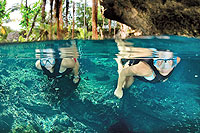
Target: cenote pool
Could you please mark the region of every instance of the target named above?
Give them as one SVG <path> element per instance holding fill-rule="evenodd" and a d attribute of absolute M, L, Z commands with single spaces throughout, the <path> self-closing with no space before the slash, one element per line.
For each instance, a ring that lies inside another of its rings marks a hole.
<path fill-rule="evenodd" d="M 91 133 L 95 132 L 99 133 L 112 132 L 149 132 L 153 133 L 158 132 L 200 132 L 200 39 L 175 36 L 170 36 L 165 38 L 161 37 L 151 37 L 127 39 L 128 42 L 134 43 L 134 47 L 152 48 L 161 49 L 168 49 L 174 52 L 177 56 L 181 57 L 181 61 L 167 81 L 154 84 L 141 81 L 137 79 L 129 89 L 124 90 L 124 95 L 122 99 L 118 99 L 113 94 L 117 84 L 118 75 L 117 70 L 117 62 L 113 59 L 119 51 L 114 40 L 75 40 L 79 54 L 78 60 L 80 64 L 80 75 L 81 79 L 78 85 L 74 86 L 71 80 L 62 79 L 56 84 L 48 79 L 42 72 L 36 69 L 35 64 L 37 59 L 36 49 L 56 49 L 59 47 L 67 47 L 71 45 L 71 40 L 53 41 L 22 43 L 0 44 L 0 132 L 49 132 L 53 133 L 62 132 L 80 132 Z M 55 86 L 60 89 L 54 90 Z"/>

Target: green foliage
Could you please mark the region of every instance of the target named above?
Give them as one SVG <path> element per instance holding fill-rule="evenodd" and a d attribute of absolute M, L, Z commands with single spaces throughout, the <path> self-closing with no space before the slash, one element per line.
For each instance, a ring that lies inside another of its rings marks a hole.
<path fill-rule="evenodd" d="M 76 4 L 76 18 L 75 22 L 76 28 L 77 29 L 79 33 L 77 37 L 79 39 L 83 39 L 84 37 L 84 33 L 83 29 L 84 23 L 84 0 L 79 0 L 81 1 Z M 86 5 L 86 23 L 87 29 L 86 34 L 86 38 L 91 38 L 92 34 L 92 7 L 88 7 L 87 3 Z M 97 20 L 97 25 L 101 30 L 102 28 L 104 32 L 105 30 L 104 28 L 103 25 L 105 26 L 108 25 L 108 19 L 104 18 L 103 18 L 101 10 L 101 7 L 99 3 L 98 8 L 98 13 L 97 17 L 98 21 Z"/>
<path fill-rule="evenodd" d="M 0 25 L 2 25 L 3 21 L 8 20 L 6 19 L 10 19 L 9 18 L 10 11 L 6 11 L 6 0 L 0 0 Z"/>
<path fill-rule="evenodd" d="M 19 36 L 18 42 L 25 42 L 26 40 L 27 39 L 22 37 L 24 36 Z"/>
<path fill-rule="evenodd" d="M 98 26 L 102 27 L 103 25 L 103 21 L 104 21 L 104 25 L 108 25 L 108 19 L 104 18 L 104 20 L 103 19 L 103 18 L 101 10 L 101 6 L 99 6 L 98 9 L 98 13 L 97 17 L 98 21 L 97 26 Z"/>
<path fill-rule="evenodd" d="M 84 28 L 78 28 L 79 35 L 78 33 L 77 38 L 78 39 L 84 39 Z M 88 32 L 86 28 L 85 31 L 85 38 L 87 39 L 90 38 L 88 39 L 92 38 L 92 31 Z"/>
<path fill-rule="evenodd" d="M 41 10 L 41 0 L 30 5 L 25 6 L 25 0 L 22 0 L 23 3 L 20 5 L 18 4 L 12 7 L 6 11 L 6 0 L 0 0 L 0 41 L 4 39 L 6 39 L 7 33 L 11 32 L 6 29 L 2 28 L 1 29 L 1 25 L 5 20 L 9 20 L 9 14 L 14 11 L 19 10 L 19 6 L 22 17 L 20 24 L 22 26 L 23 36 L 19 36 L 19 42 L 23 42 L 27 40 L 24 38 L 29 32 L 33 23 L 36 13 Z M 50 18 L 49 14 L 45 11 L 46 17 L 45 23 L 41 23 L 42 18 L 41 13 L 39 13 L 35 22 L 35 25 L 31 33 L 32 33 L 29 37 L 29 41 L 39 40 L 43 40 L 48 39 L 48 37 L 50 26 L 48 22 Z M 76 2 L 75 13 L 75 22 L 74 37 L 77 39 L 83 39 L 84 37 L 84 7 L 84 1 L 86 0 L 81 0 L 78 2 Z M 91 39 L 92 35 L 92 7 L 89 6 L 87 1 L 86 6 L 86 25 L 85 38 L 87 39 Z M 73 0 L 69 0 L 69 11 L 67 17 L 68 15 L 68 27 L 64 27 L 63 33 L 64 39 L 70 39 L 72 35 L 72 6 Z M 104 29 L 103 24 L 103 20 L 105 26 L 108 25 L 108 19 L 105 18 L 103 19 L 101 11 L 101 7 L 99 4 L 98 9 L 98 24 L 97 22 L 98 29 L 103 29 L 103 32 L 107 30 L 108 29 Z M 56 38 L 57 30 L 56 22 L 54 21 L 53 20 L 52 31 L 53 29 L 52 35 L 54 39 Z M 64 21 L 66 16 L 66 5 L 64 2 L 67 2 L 63 0 L 63 19 Z M 66 23 L 65 21 L 63 22 Z"/>
<path fill-rule="evenodd" d="M 84 28 L 78 28 L 78 30 L 80 34 L 78 36 L 79 39 L 84 39 Z"/>
<path fill-rule="evenodd" d="M 77 27 L 83 27 L 84 25 L 84 4 L 83 0 L 80 1 L 80 2 L 76 4 L 76 21 L 75 22 Z M 87 23 L 91 20 L 92 16 L 92 12 L 91 14 L 92 11 L 92 9 L 90 6 L 89 8 L 86 2 L 86 23 L 87 27 L 92 27 L 92 24 L 91 23 Z"/>
<path fill-rule="evenodd" d="M 22 19 L 20 23 L 20 24 L 23 28 L 27 30 L 28 29 L 30 29 L 33 19 L 35 15 L 38 11 L 39 9 L 40 11 L 40 2 L 37 2 L 33 4 L 28 6 L 27 8 L 23 3 L 21 6 L 20 10 L 22 15 Z"/>
<path fill-rule="evenodd" d="M 7 32 L 5 27 L 1 26 L 0 27 L 0 41 L 4 41 L 5 40 L 7 36 Z"/>
<path fill-rule="evenodd" d="M 35 20 L 35 25 L 33 28 L 28 41 L 33 41 L 38 39 L 36 38 L 40 38 L 41 34 L 42 34 L 40 30 L 40 27 L 44 27 L 45 26 L 40 26 L 44 24 L 41 24 L 41 16 L 40 12 L 37 16 L 37 18 L 38 19 L 34 20 L 34 18 L 36 15 L 41 9 L 41 4 L 40 0 L 39 1 L 27 6 L 27 8 L 24 2 L 24 5 L 22 2 L 21 6 L 20 11 L 22 15 L 22 19 L 20 23 L 20 24 L 25 32 L 24 33 L 25 36 L 28 35 L 29 32 L 32 26 Z M 23 43 L 24 39 L 22 37 L 20 41 L 22 41 Z M 44 30 L 43 28 L 42 30 Z"/>

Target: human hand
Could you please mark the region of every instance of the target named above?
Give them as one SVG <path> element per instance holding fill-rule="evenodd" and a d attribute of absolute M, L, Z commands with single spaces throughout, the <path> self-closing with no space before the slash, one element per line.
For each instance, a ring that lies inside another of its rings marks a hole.
<path fill-rule="evenodd" d="M 80 77 L 78 76 L 74 76 L 73 82 L 75 83 L 75 84 L 79 82 Z"/>

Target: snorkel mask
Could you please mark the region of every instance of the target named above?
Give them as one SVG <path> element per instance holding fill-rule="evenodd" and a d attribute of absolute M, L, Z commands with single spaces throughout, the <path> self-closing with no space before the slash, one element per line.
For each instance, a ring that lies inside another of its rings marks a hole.
<path fill-rule="evenodd" d="M 154 66 L 164 69 L 169 69 L 175 67 L 177 64 L 177 57 L 172 57 L 174 58 L 166 59 L 154 59 Z"/>
<path fill-rule="evenodd" d="M 52 57 L 47 57 L 49 58 L 44 58 L 40 59 L 41 65 L 48 69 L 54 68 L 53 67 L 55 64 L 55 59 Z"/>
<path fill-rule="evenodd" d="M 165 74 L 169 73 L 173 68 L 174 67 L 177 65 L 177 57 L 175 57 L 173 56 L 173 52 L 169 51 L 160 51 L 156 54 L 158 54 L 158 58 L 153 60 L 155 61 L 153 62 L 155 67 L 162 73 Z"/>

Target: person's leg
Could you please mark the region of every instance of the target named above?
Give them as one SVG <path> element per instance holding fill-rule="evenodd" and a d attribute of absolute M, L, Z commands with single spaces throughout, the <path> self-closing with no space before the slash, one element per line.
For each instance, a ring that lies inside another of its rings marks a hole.
<path fill-rule="evenodd" d="M 79 60 L 76 60 L 75 65 L 73 69 L 74 77 L 73 81 L 74 83 L 78 83 L 80 79 L 79 74 L 79 69 L 80 65 L 78 61 Z"/>
<path fill-rule="evenodd" d="M 123 94 L 123 90 L 122 89 L 123 87 L 126 83 L 126 78 L 130 76 L 130 77 L 133 76 L 134 76 L 134 74 L 131 69 L 131 67 L 126 68 L 122 69 L 119 75 L 117 88 L 115 89 L 114 94 L 116 96 L 119 98 L 122 98 Z"/>
<path fill-rule="evenodd" d="M 123 88 L 128 88 L 132 85 L 134 81 L 134 77 L 132 76 L 128 76 L 130 77 L 126 77 L 126 80 L 124 86 L 123 84 Z"/>

